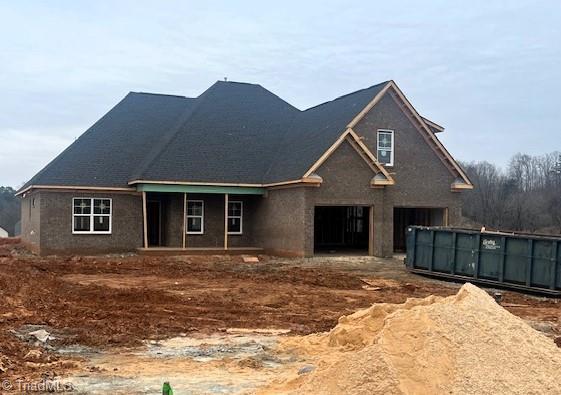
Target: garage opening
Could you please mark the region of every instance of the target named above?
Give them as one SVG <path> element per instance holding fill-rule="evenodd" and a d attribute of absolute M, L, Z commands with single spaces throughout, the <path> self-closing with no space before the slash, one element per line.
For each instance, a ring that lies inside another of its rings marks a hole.
<path fill-rule="evenodd" d="M 369 245 L 369 207 L 365 206 L 315 206 L 314 225 L 314 249 L 316 253 L 322 253 L 367 254 Z"/>
<path fill-rule="evenodd" d="M 408 208 L 396 207 L 394 210 L 394 238 L 394 252 L 406 252 L 406 231 L 407 227 L 412 225 L 427 226 L 442 226 L 446 224 L 446 208 Z"/>

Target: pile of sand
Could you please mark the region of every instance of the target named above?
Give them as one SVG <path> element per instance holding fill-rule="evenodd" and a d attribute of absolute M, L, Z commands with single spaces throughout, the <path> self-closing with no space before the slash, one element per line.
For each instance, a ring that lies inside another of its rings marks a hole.
<path fill-rule="evenodd" d="M 500 306 L 484 291 L 470 284 L 465 284 L 456 295 L 445 298 L 431 296 L 424 299 L 409 299 L 403 304 L 377 304 L 348 316 L 341 317 L 337 326 L 328 333 L 289 339 L 281 346 L 305 356 L 316 368 L 309 373 L 293 376 L 270 386 L 264 392 L 331 394 L 339 393 L 370 394 L 522 394 L 561 393 L 561 351 L 552 341 Z"/>

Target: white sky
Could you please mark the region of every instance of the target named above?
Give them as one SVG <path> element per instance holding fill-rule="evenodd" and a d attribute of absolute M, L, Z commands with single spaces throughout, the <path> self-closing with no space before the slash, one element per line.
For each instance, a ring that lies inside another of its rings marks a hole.
<path fill-rule="evenodd" d="M 559 95 L 561 88 L 561 1 L 371 1 L 357 2 L 333 1 L 229 1 L 56 1 L 0 1 L 0 185 L 21 186 L 131 90 L 196 96 L 214 82 L 226 76 L 231 80 L 258 83 L 302 109 L 385 80 L 394 79 L 421 114 L 447 127 L 439 136 L 454 156 L 461 160 L 488 160 L 504 166 L 512 154 L 520 151 L 536 155 L 561 149 L 561 113 Z"/>

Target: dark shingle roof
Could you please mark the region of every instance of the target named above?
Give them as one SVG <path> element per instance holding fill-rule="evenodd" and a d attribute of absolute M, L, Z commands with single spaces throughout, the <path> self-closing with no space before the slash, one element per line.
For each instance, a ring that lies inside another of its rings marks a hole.
<path fill-rule="evenodd" d="M 160 140 L 166 131 L 173 127 L 182 114 L 194 106 L 195 100 L 179 96 L 138 93 L 131 92 L 120 102 L 23 186 L 22 190 L 30 185 L 56 185 L 121 187 L 126 186 L 134 169 Z"/>
<path fill-rule="evenodd" d="M 259 85 L 233 82 L 217 82 L 197 98 L 141 93 L 130 93 L 119 103 L 25 185 L 54 185 L 123 187 L 135 180 L 209 182 L 260 184 L 299 179 L 336 140 L 348 124 L 385 86 L 386 82 L 349 94 L 303 111 L 297 109 Z"/>
<path fill-rule="evenodd" d="M 259 85 L 229 82 L 217 82 L 197 99 L 198 103 L 190 116 L 177 131 L 169 142 L 137 178 L 145 180 L 186 181 L 242 183 L 262 183 L 264 173 L 269 166 L 273 154 L 277 150 L 287 126 L 301 112 Z"/>
<path fill-rule="evenodd" d="M 286 132 L 283 141 L 271 166 L 265 177 L 265 182 L 277 182 L 285 180 L 293 180 L 301 177 L 337 139 L 345 129 L 347 124 L 380 92 L 387 83 L 385 82 L 338 98 L 332 101 L 310 108 L 299 114 L 295 121 Z"/>

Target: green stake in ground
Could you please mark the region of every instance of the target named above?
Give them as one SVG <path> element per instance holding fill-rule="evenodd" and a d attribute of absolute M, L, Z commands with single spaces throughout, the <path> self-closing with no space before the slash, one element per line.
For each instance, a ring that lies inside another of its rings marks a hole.
<path fill-rule="evenodd" d="M 162 390 L 162 395 L 173 395 L 173 391 L 169 382 L 164 382 Z"/>

